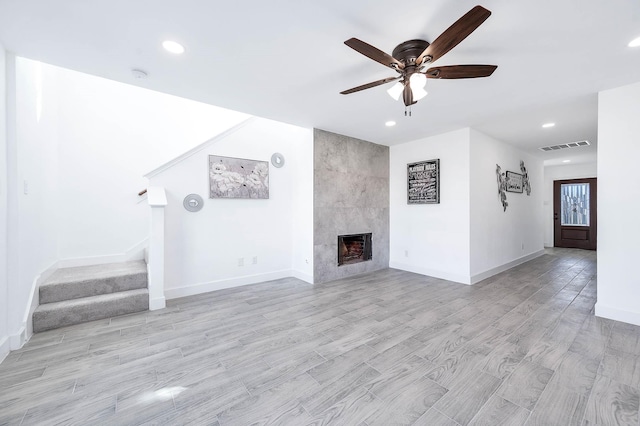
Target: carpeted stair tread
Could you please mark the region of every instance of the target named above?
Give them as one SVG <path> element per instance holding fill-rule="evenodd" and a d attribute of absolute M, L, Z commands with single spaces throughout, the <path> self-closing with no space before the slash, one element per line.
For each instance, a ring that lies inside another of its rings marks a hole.
<path fill-rule="evenodd" d="M 33 312 L 33 332 L 39 332 L 75 324 L 148 310 L 149 304 L 148 289 L 144 288 L 75 299 L 58 302 L 42 304 Z"/>
<path fill-rule="evenodd" d="M 147 267 L 145 262 L 141 260 L 127 262 L 58 269 L 41 285 L 39 290 L 40 304 L 47 304 L 67 300 L 136 289 L 147 288 Z"/>

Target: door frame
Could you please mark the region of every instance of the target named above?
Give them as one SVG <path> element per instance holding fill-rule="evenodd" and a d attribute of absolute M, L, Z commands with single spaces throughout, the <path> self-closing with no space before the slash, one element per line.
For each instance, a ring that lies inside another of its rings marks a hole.
<path fill-rule="evenodd" d="M 554 247 L 561 247 L 561 234 L 560 232 L 562 227 L 560 217 L 560 186 L 563 184 L 590 183 L 590 227 L 589 244 L 583 247 L 574 247 L 592 250 L 597 250 L 597 178 L 581 178 L 577 179 L 553 180 L 553 212 L 554 216 L 553 220 L 554 226 Z M 564 228 L 584 229 L 584 227 L 577 227 L 565 226 Z"/>

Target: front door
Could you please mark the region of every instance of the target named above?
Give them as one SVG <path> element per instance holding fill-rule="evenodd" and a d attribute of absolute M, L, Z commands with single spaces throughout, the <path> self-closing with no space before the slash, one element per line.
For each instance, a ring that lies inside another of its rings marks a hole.
<path fill-rule="evenodd" d="M 596 250 L 597 242 L 597 179 L 592 177 L 587 179 L 579 179 L 554 181 L 554 247 L 576 248 Z"/>

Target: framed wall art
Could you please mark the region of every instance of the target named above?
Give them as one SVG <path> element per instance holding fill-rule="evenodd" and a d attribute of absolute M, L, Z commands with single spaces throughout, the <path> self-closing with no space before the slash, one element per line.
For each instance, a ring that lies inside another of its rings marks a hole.
<path fill-rule="evenodd" d="M 209 198 L 230 198 L 253 199 L 269 199 L 269 165 L 267 161 L 261 161 L 209 155 L 209 178 L 210 194 Z"/>
<path fill-rule="evenodd" d="M 509 171 L 506 171 L 506 175 L 505 179 L 506 189 L 507 192 L 523 193 L 523 175 L 521 174 Z"/>
<path fill-rule="evenodd" d="M 407 200 L 408 204 L 437 204 L 440 202 L 439 159 L 430 160 L 407 164 Z"/>

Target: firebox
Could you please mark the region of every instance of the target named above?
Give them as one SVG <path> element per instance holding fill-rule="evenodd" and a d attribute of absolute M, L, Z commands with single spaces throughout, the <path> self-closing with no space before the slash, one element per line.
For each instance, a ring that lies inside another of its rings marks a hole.
<path fill-rule="evenodd" d="M 367 261 L 372 259 L 372 233 L 366 233 L 364 234 L 342 235 L 338 236 L 338 266 L 357 263 Z"/>

